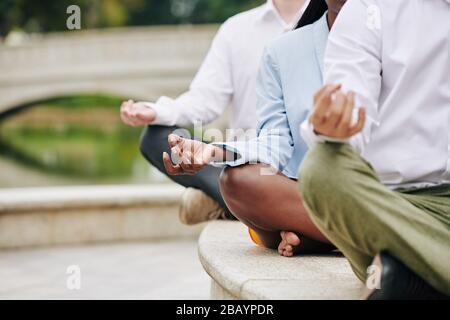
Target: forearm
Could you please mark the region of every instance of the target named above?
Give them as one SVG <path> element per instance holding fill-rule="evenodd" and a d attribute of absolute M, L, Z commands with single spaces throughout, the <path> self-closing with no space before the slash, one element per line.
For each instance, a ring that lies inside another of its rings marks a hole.
<path fill-rule="evenodd" d="M 153 109 L 156 113 L 156 118 L 151 124 L 160 125 L 186 127 L 190 127 L 199 122 L 203 124 L 207 124 L 213 121 L 223 113 L 225 108 L 228 103 L 228 100 L 222 97 L 208 98 L 209 95 L 204 92 L 196 91 L 188 91 L 179 97 L 175 99 L 163 96 L 156 101 L 156 103 L 144 102 L 146 106 Z"/>
<path fill-rule="evenodd" d="M 292 146 L 287 142 L 288 140 L 283 137 L 275 136 L 260 136 L 251 140 L 228 142 L 217 142 L 212 144 L 222 149 L 226 149 L 229 154 L 227 161 L 216 161 L 212 163 L 212 165 L 219 166 L 230 166 L 234 167 L 246 164 L 251 164 L 262 163 L 270 165 L 280 171 L 283 170 L 292 154 L 293 150 Z"/>

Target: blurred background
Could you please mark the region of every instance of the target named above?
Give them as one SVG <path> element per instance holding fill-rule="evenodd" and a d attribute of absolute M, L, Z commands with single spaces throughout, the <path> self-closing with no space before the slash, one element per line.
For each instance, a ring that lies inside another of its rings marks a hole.
<path fill-rule="evenodd" d="M 178 219 L 179 200 L 184 189 L 172 183 L 144 160 L 139 151 L 139 137 L 142 129 L 125 126 L 120 120 L 119 109 L 123 100 L 153 101 L 162 95 L 175 97 L 187 89 L 205 55 L 220 24 L 230 16 L 261 4 L 261 0 L 0 0 L 0 299 L 205 299 L 209 297 L 210 281 L 199 260 L 197 238 L 205 225 L 185 227 Z M 68 30 L 66 22 L 70 15 L 66 9 L 71 5 L 78 5 L 81 13 L 81 30 Z M 69 282 L 72 277 L 82 279 L 80 288 L 72 289 Z M 224 128 L 226 117 L 211 125 Z M 81 274 L 71 274 L 69 270 L 80 270 Z"/>
<path fill-rule="evenodd" d="M 120 122 L 119 107 L 124 99 L 154 100 L 163 95 L 174 97 L 186 89 L 200 64 L 220 23 L 235 14 L 261 4 L 262 0 L 42 0 L 0 0 L 0 188 L 16 187 L 99 184 L 138 184 L 167 182 L 164 177 L 148 166 L 139 153 L 138 144 L 141 129 L 127 127 Z M 81 30 L 66 30 L 67 6 L 77 4 L 81 10 Z"/>

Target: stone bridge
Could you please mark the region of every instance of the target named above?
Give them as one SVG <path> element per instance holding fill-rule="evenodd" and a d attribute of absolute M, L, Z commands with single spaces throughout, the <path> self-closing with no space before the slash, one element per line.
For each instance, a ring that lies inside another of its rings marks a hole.
<path fill-rule="evenodd" d="M 0 119 L 15 111 L 34 103 L 56 97 L 78 94 L 107 94 L 128 98 L 153 100 L 161 94 L 175 95 L 185 90 L 206 53 L 217 28 L 214 24 L 202 26 L 182 26 L 125 28 L 31 35 L 13 36 L 0 45 Z"/>

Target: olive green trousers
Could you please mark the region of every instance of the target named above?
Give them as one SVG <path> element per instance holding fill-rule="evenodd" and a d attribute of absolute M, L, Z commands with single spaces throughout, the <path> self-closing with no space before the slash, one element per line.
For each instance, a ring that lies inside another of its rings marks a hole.
<path fill-rule="evenodd" d="M 304 203 L 313 221 L 321 231 L 346 256 L 358 278 L 365 282 L 367 275 L 367 269 L 378 252 L 385 250 L 401 261 L 435 288 L 443 293 L 450 295 L 450 184 L 427 188 L 410 190 L 391 190 L 381 183 L 376 173 L 368 162 L 361 157 L 350 145 L 339 143 L 323 143 L 317 145 L 308 152 L 300 167 L 299 186 Z"/>

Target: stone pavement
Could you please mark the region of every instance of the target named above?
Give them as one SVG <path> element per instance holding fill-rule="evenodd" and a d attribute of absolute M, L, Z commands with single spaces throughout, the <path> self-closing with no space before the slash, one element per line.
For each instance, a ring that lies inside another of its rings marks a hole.
<path fill-rule="evenodd" d="M 170 241 L 133 242 L 90 245 L 11 250 L 0 250 L 0 299 L 209 299 L 210 279 L 204 271 L 198 259 L 197 250 L 197 244 L 195 240 L 174 240 Z M 72 265 L 80 266 L 81 276 L 81 290 L 67 290 L 67 279 L 72 276 L 66 273 L 67 268 Z"/>

